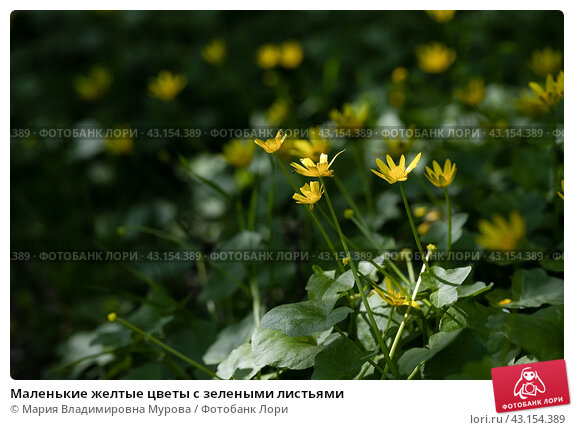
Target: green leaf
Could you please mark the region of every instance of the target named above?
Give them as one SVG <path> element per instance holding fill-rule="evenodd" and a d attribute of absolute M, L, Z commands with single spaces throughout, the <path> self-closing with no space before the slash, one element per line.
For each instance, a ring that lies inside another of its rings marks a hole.
<path fill-rule="evenodd" d="M 437 291 L 432 293 L 430 296 L 431 303 L 438 308 L 454 303 L 458 299 L 458 295 L 457 288 L 450 285 L 446 285 L 441 288 Z"/>
<path fill-rule="evenodd" d="M 563 305 L 556 305 L 540 310 L 533 314 L 510 314 L 508 317 L 508 325 L 507 332 L 511 342 L 521 347 L 541 361 L 551 360 L 564 358 L 564 309 Z"/>
<path fill-rule="evenodd" d="M 253 334 L 252 339 L 252 354 L 254 363 L 260 366 L 267 365 L 280 368 L 287 368 L 295 370 L 305 369 L 311 367 L 317 354 L 325 347 L 319 344 L 316 337 L 311 336 L 301 337 L 294 337 L 286 335 L 280 331 L 261 328 L 257 328 Z"/>
<path fill-rule="evenodd" d="M 457 336 L 461 333 L 462 329 L 460 329 L 447 332 L 439 332 L 432 335 L 429 339 L 428 347 L 422 348 L 413 348 L 406 351 L 398 360 L 399 370 L 401 374 L 406 375 L 410 374 L 421 362 L 429 360 L 445 348 L 456 339 Z"/>
<path fill-rule="evenodd" d="M 489 290 L 492 286 L 492 284 L 487 285 L 483 282 L 476 282 L 469 285 L 462 285 L 457 287 L 458 297 L 461 298 L 478 295 L 484 292 Z"/>
<path fill-rule="evenodd" d="M 250 343 L 245 343 L 232 351 L 228 357 L 217 366 L 217 375 L 224 379 L 231 379 L 229 378 L 248 380 L 252 378 L 264 365 L 258 365 L 253 361 L 252 352 L 252 348 Z"/>
<path fill-rule="evenodd" d="M 320 300 L 331 285 L 334 281 L 333 279 L 328 277 L 322 272 L 316 272 L 310 277 L 306 287 L 307 292 L 309 300 Z"/>
<path fill-rule="evenodd" d="M 312 379 L 332 380 L 343 379 L 351 379 L 360 371 L 362 366 L 366 361 L 370 354 L 361 352 L 349 342 L 344 339 L 340 338 L 327 345 L 315 358 Z"/>
<path fill-rule="evenodd" d="M 203 361 L 208 365 L 220 363 L 228 357 L 232 351 L 244 343 L 249 341 L 255 327 L 252 313 L 249 313 L 239 324 L 227 326 L 217 337 L 216 341 L 209 347 L 203 357 Z"/>
<path fill-rule="evenodd" d="M 471 266 L 467 266 L 453 269 L 444 269 L 438 266 L 433 266 L 431 269 L 432 273 L 424 272 L 421 275 L 421 289 L 418 291 L 423 291 L 427 289 L 430 289 L 434 291 L 446 286 L 456 286 L 461 285 L 471 272 L 472 268 Z"/>
<path fill-rule="evenodd" d="M 285 334 L 291 336 L 307 336 L 314 333 L 326 331 L 331 328 L 337 323 L 345 319 L 348 314 L 352 312 L 351 308 L 341 307 L 330 312 L 328 304 L 323 301 L 318 301 L 314 300 L 291 304 L 281 305 L 272 309 L 264 315 L 261 321 L 261 327 L 272 330 L 279 330 Z"/>
<path fill-rule="evenodd" d="M 504 306 L 509 308 L 532 307 L 538 307 L 544 304 L 560 305 L 564 303 L 564 280 L 548 276 L 543 269 L 537 268 L 529 270 L 520 270 L 515 273 L 512 280 L 512 288 L 514 295 L 519 298 Z"/>

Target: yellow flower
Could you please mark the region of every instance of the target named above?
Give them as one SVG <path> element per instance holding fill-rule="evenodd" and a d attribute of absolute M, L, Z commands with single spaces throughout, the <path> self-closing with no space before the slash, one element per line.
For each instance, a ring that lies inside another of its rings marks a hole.
<path fill-rule="evenodd" d="M 561 68 L 563 56 L 561 51 L 555 51 L 549 47 L 546 47 L 545 49 L 533 52 L 532 57 L 530 64 L 530 68 L 538 75 L 544 77 L 550 74 L 556 73 Z"/>
<path fill-rule="evenodd" d="M 405 166 L 405 158 L 402 154 L 398 165 L 396 165 L 390 155 L 387 154 L 386 158 L 388 166 L 384 164 L 384 162 L 377 158 L 376 161 L 379 171 L 372 169 L 370 170 L 378 176 L 384 179 L 390 184 L 392 184 L 398 181 L 406 181 L 409 173 L 416 167 L 422 154 L 420 152 L 412 161 L 406 169 Z"/>
<path fill-rule="evenodd" d="M 421 218 L 427 214 L 428 208 L 425 206 L 416 206 L 413 211 L 413 215 L 418 218 Z"/>
<path fill-rule="evenodd" d="M 277 134 L 276 134 L 275 138 L 271 139 L 267 139 L 265 142 L 260 139 L 256 138 L 255 143 L 262 148 L 268 153 L 273 153 L 280 149 L 287 136 L 283 134 L 283 130 L 278 130 Z"/>
<path fill-rule="evenodd" d="M 456 54 L 455 51 L 438 42 L 433 42 L 429 44 L 417 47 L 416 52 L 419 68 L 425 72 L 435 74 L 444 72 L 452 65 L 456 58 Z"/>
<path fill-rule="evenodd" d="M 320 187 L 318 181 L 313 181 L 305 184 L 300 190 L 302 194 L 294 193 L 292 197 L 296 202 L 298 204 L 309 204 L 312 211 L 313 205 L 320 200 L 322 195 L 324 191 L 323 187 Z"/>
<path fill-rule="evenodd" d="M 349 219 L 353 218 L 354 214 L 354 210 L 349 208 L 345 210 L 343 215 L 345 219 Z"/>
<path fill-rule="evenodd" d="M 436 209 L 430 209 L 425 215 L 424 219 L 428 222 L 433 223 L 439 220 L 440 218 L 440 212 Z"/>
<path fill-rule="evenodd" d="M 394 286 L 392 281 L 389 277 L 385 277 L 384 281 L 386 290 L 381 290 L 378 286 L 374 285 L 373 286 L 374 291 L 386 302 L 390 305 L 395 307 L 402 306 L 411 306 L 420 309 L 420 307 L 416 301 L 411 300 L 405 293 L 403 289 L 398 287 Z"/>
<path fill-rule="evenodd" d="M 81 99 L 88 101 L 93 101 L 102 97 L 107 91 L 111 85 L 112 81 L 112 75 L 108 69 L 99 65 L 95 65 L 86 76 L 79 76 L 74 79 L 74 86 L 76 91 Z"/>
<path fill-rule="evenodd" d="M 449 186 L 453 181 L 455 177 L 456 173 L 456 164 L 451 163 L 450 159 L 447 159 L 442 169 L 437 161 L 433 161 L 433 169 L 430 169 L 427 165 L 425 175 L 428 180 L 435 186 L 441 188 L 445 188 Z"/>
<path fill-rule="evenodd" d="M 473 78 L 462 88 L 458 88 L 454 90 L 455 97 L 465 104 L 469 106 L 475 106 L 479 104 L 484 98 L 485 94 L 485 84 L 483 78 Z"/>
<path fill-rule="evenodd" d="M 163 101 L 169 101 L 175 98 L 183 89 L 187 83 L 186 77 L 182 75 L 175 75 L 168 71 L 161 71 L 156 78 L 151 79 L 149 83 L 148 88 L 152 96 Z"/>
<path fill-rule="evenodd" d="M 222 148 L 224 159 L 231 165 L 240 168 L 244 168 L 250 165 L 254 155 L 255 147 L 252 141 L 232 140 Z"/>
<path fill-rule="evenodd" d="M 225 60 L 226 54 L 226 44 L 224 40 L 220 39 L 214 39 L 204 46 L 201 51 L 201 55 L 204 60 L 208 63 L 212 65 L 216 65 L 220 64 Z"/>
<path fill-rule="evenodd" d="M 453 19 L 454 16 L 456 12 L 455 10 L 427 10 L 426 12 L 430 18 L 437 22 L 441 23 L 445 23 L 448 22 Z"/>
<path fill-rule="evenodd" d="M 435 244 L 431 243 L 430 242 L 427 246 L 427 250 L 429 254 L 430 255 L 431 255 L 437 251 L 437 246 Z"/>
<path fill-rule="evenodd" d="M 111 153 L 115 155 L 126 155 L 132 153 L 134 148 L 134 140 L 131 134 L 131 129 L 126 126 L 121 126 L 113 129 L 112 137 L 106 138 L 105 142 L 105 146 L 107 150 Z"/>
<path fill-rule="evenodd" d="M 289 41 L 282 44 L 281 49 L 280 65 L 285 68 L 289 69 L 293 69 L 298 67 L 303 59 L 303 50 L 299 42 L 295 41 Z"/>
<path fill-rule="evenodd" d="M 527 90 L 523 90 L 520 97 L 515 101 L 515 107 L 518 112 L 524 115 L 531 117 L 538 117 L 544 115 L 548 113 L 548 107 L 537 97 Z"/>
<path fill-rule="evenodd" d="M 319 162 L 317 164 L 309 158 L 304 158 L 300 160 L 301 165 L 294 162 L 289 164 L 295 169 L 295 172 L 308 177 L 333 177 L 334 171 L 329 169 L 335 160 L 344 150 L 336 154 L 329 163 L 327 154 L 321 154 L 319 158 Z"/>
<path fill-rule="evenodd" d="M 395 68 L 394 68 L 391 75 L 391 79 L 394 84 L 396 84 L 401 83 L 405 81 L 408 75 L 408 70 L 404 67 L 400 66 Z"/>
<path fill-rule="evenodd" d="M 269 108 L 265 115 L 267 123 L 271 125 L 278 125 L 284 121 L 287 116 L 289 112 L 289 103 L 285 100 L 281 99 L 274 102 Z"/>
<path fill-rule="evenodd" d="M 117 317 L 117 314 L 114 312 L 110 313 L 107 316 L 108 321 L 112 323 L 116 321 Z"/>
<path fill-rule="evenodd" d="M 339 126 L 344 127 L 354 128 L 363 126 L 367 118 L 368 114 L 368 105 L 363 104 L 358 112 L 349 104 L 347 103 L 343 105 L 342 112 L 340 112 L 335 109 L 330 112 L 330 119 L 334 122 Z"/>
<path fill-rule="evenodd" d="M 526 229 L 525 221 L 521 215 L 514 211 L 511 213 L 508 221 L 498 214 L 492 217 L 492 221 L 484 220 L 479 220 L 478 227 L 480 234 L 477 238 L 477 243 L 487 249 L 507 251 L 515 250 L 518 246 L 525 235 Z"/>
<path fill-rule="evenodd" d="M 507 299 L 504 299 L 498 302 L 497 305 L 502 306 L 504 306 L 509 304 L 513 301 L 509 298 L 505 298 Z"/>
<path fill-rule="evenodd" d="M 349 257 L 344 257 L 342 260 L 343 267 L 344 266 L 346 266 L 349 262 L 350 258 L 349 260 Z"/>
<path fill-rule="evenodd" d="M 301 158 L 310 158 L 314 161 L 318 161 L 322 153 L 328 153 L 331 148 L 331 146 L 326 138 L 321 137 L 321 131 L 320 127 L 308 129 L 309 135 L 309 140 L 295 140 L 293 143 L 293 149 L 291 150 L 291 154 Z"/>
<path fill-rule="evenodd" d="M 270 69 L 278 65 L 281 59 L 281 50 L 278 46 L 270 44 L 265 44 L 259 48 L 256 54 L 256 61 L 259 67 L 263 69 Z"/>
<path fill-rule="evenodd" d="M 539 84 L 535 82 L 530 82 L 529 86 L 543 104 L 549 107 L 551 107 L 558 103 L 564 96 L 564 73 L 562 70 L 558 75 L 555 82 L 552 75 L 548 74 L 546 78 L 546 87 L 544 88 Z"/>
<path fill-rule="evenodd" d="M 561 180 L 562 192 L 562 193 L 558 191 L 557 192 L 558 196 L 560 196 L 564 201 L 564 180 Z"/>
<path fill-rule="evenodd" d="M 417 231 L 420 236 L 425 235 L 429 231 L 432 226 L 432 224 L 428 222 L 424 222 L 420 224 L 419 224 L 417 228 Z"/>

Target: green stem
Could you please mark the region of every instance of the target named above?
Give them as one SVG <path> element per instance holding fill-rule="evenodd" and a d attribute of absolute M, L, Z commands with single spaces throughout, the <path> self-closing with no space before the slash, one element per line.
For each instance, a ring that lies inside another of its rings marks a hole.
<path fill-rule="evenodd" d="M 414 284 L 415 280 L 414 275 L 413 265 L 411 260 L 410 257 L 406 256 L 405 256 L 408 274 L 409 276 L 409 280 L 411 285 Z M 410 256 L 410 252 L 409 250 L 409 254 Z"/>
<path fill-rule="evenodd" d="M 376 337 L 387 364 L 395 375 L 399 375 L 395 365 L 390 358 L 388 349 L 385 344 L 382 334 L 377 325 L 363 288 L 361 280 L 354 262 L 349 251 L 348 245 L 340 226 L 322 177 L 319 177 L 320 182 L 324 190 L 324 194 L 336 228 L 347 257 L 358 288 L 361 299 L 365 307 L 369 320 L 371 326 L 374 331 Z"/>
<path fill-rule="evenodd" d="M 444 190 L 447 207 L 448 225 L 448 244 L 447 249 L 448 255 L 450 258 L 450 254 L 452 242 L 452 210 L 448 190 L 445 186 Z"/>
<path fill-rule="evenodd" d="M 256 282 L 254 273 L 250 278 L 249 283 L 250 290 L 252 297 L 252 305 L 254 317 L 254 322 L 256 327 L 260 327 L 260 319 L 261 315 L 260 306 L 260 298 L 259 289 Z"/>
<path fill-rule="evenodd" d="M 399 182 L 399 186 L 402 197 L 407 214 L 413 235 L 419 252 L 423 261 L 424 265 L 428 268 L 428 264 L 424 254 L 423 250 L 417 230 L 415 226 L 413 218 L 409 204 L 405 194 L 403 186 L 401 182 Z"/>
<path fill-rule="evenodd" d="M 421 284 L 422 278 L 422 274 L 425 270 L 426 266 L 423 265 L 413 292 L 411 298 L 411 302 L 408 307 L 402 319 L 401 323 L 393 341 L 389 355 L 392 360 L 392 358 L 398 345 L 401 336 L 405 327 L 407 318 L 410 314 L 410 310 L 412 309 L 412 304 L 416 299 L 417 294 Z M 430 257 L 431 252 L 429 251 L 427 254 L 427 258 Z"/>
<path fill-rule="evenodd" d="M 172 348 L 158 339 L 152 335 L 142 330 L 134 325 L 123 319 L 118 317 L 115 321 L 134 331 L 171 354 L 179 358 L 197 369 L 202 371 L 212 377 L 221 380 L 221 378 L 212 371 L 199 363 L 186 356 L 180 352 Z"/>

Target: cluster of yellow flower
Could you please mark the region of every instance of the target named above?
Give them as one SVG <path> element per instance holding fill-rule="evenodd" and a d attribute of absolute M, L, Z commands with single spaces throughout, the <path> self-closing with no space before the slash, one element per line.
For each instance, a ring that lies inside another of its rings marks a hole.
<path fill-rule="evenodd" d="M 287 69 L 296 69 L 301 63 L 304 56 L 303 49 L 299 42 L 295 41 L 287 41 L 280 45 L 266 44 L 259 48 L 256 54 L 256 61 L 259 67 L 263 69 L 271 69 L 277 66 L 280 66 Z"/>

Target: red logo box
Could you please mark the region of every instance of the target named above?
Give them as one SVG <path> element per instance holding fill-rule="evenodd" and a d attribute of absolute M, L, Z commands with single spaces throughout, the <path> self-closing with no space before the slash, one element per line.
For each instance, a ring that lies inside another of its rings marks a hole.
<path fill-rule="evenodd" d="M 565 360 L 554 360 L 550 361 L 494 368 L 491 370 L 495 402 L 497 413 L 561 405 L 570 403 Z"/>

